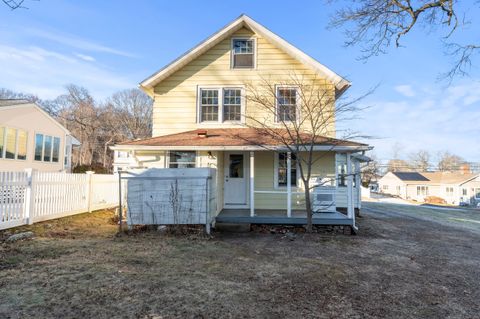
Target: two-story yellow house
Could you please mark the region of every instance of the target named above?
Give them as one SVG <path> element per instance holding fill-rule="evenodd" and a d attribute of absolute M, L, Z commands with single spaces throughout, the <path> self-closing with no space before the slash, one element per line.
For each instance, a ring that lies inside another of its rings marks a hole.
<path fill-rule="evenodd" d="M 140 83 L 140 88 L 154 99 L 153 114 L 153 138 L 126 142 L 112 147 L 115 152 L 114 169 L 142 168 L 186 168 L 207 167 L 216 168 L 216 203 L 217 221 L 231 222 L 292 223 L 305 223 L 303 192 L 299 174 L 298 164 L 281 143 L 269 138 L 248 123 L 248 118 L 265 116 L 249 101 L 246 90 L 246 83 L 254 86 L 267 78 L 275 84 L 279 117 L 287 107 L 295 109 L 302 102 L 294 85 L 288 85 L 292 73 L 299 74 L 320 86 L 335 100 L 350 86 L 349 82 L 247 16 L 243 15 L 174 61 Z M 335 123 L 333 119 L 325 133 L 325 139 L 317 139 L 315 143 L 315 154 L 318 158 L 312 170 L 318 180 L 330 179 L 329 185 L 323 185 L 324 192 L 313 198 L 331 202 L 326 213 L 315 215 L 315 224 L 334 224 L 354 226 L 354 208 L 360 207 L 360 181 L 358 172 L 359 162 L 365 157 L 360 154 L 371 147 L 351 141 L 335 139 Z M 277 124 L 272 120 L 272 128 Z"/>

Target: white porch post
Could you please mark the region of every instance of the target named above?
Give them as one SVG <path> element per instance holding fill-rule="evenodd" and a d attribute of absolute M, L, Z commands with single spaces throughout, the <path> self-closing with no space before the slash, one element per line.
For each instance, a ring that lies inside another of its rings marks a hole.
<path fill-rule="evenodd" d="M 353 199 L 353 180 L 352 171 L 351 158 L 351 154 L 347 152 L 346 156 L 347 172 L 347 214 L 348 218 L 354 220 L 354 216 Z"/>
<path fill-rule="evenodd" d="M 254 152 L 252 151 L 250 151 L 250 216 L 253 217 L 255 216 L 254 203 L 254 157 Z"/>
<path fill-rule="evenodd" d="M 355 169 L 355 181 L 357 197 L 357 206 L 359 210 L 361 207 L 361 181 L 360 166 L 360 162 L 357 160 L 354 161 Z"/>
<path fill-rule="evenodd" d="M 291 182 L 291 152 L 287 152 L 287 217 L 291 217 L 291 199 L 292 195 Z"/>

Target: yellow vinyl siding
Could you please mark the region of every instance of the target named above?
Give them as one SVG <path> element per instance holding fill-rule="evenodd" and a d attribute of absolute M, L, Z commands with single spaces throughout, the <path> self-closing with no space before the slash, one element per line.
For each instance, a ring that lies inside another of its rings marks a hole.
<path fill-rule="evenodd" d="M 189 63 L 156 86 L 154 90 L 153 127 L 153 136 L 166 135 L 196 129 L 200 127 L 205 127 L 205 124 L 197 123 L 197 94 L 198 86 L 241 86 L 248 82 L 254 85 L 261 83 L 262 79 L 267 79 L 271 82 L 281 84 L 288 83 L 293 75 L 304 76 L 306 80 L 315 80 L 316 85 L 324 87 L 329 92 L 329 96 L 333 101 L 334 93 L 334 85 L 326 80 L 318 77 L 313 70 L 294 59 L 259 36 L 246 29 L 241 29 L 232 36 L 224 40 L 212 48 L 200 57 Z M 231 69 L 231 39 L 238 36 L 248 36 L 256 39 L 256 69 Z M 247 116 L 254 116 L 263 117 L 266 115 L 252 112 L 255 106 L 246 104 Z M 231 125 L 219 123 L 214 127 L 231 127 Z M 332 122 L 329 135 L 334 135 L 334 123 Z"/>

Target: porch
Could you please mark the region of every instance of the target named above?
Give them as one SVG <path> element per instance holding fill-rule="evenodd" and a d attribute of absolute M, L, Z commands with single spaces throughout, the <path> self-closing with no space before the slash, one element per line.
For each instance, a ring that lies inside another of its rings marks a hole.
<path fill-rule="evenodd" d="M 291 217 L 287 216 L 286 211 L 282 210 L 268 209 L 255 209 L 255 216 L 250 216 L 250 209 L 223 209 L 215 218 L 216 223 L 249 224 L 260 224 L 283 225 L 307 225 L 307 216 L 305 211 L 301 210 L 292 210 Z M 354 227 L 354 222 L 352 219 L 341 213 L 331 211 L 333 212 L 327 212 L 315 213 L 313 216 L 313 225 L 350 226 Z"/>

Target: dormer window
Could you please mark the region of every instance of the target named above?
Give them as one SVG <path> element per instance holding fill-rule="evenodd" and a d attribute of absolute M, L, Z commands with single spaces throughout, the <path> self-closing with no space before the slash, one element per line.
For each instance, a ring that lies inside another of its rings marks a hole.
<path fill-rule="evenodd" d="M 256 42 L 252 39 L 232 39 L 232 68 L 236 69 L 255 68 L 255 59 L 254 55 L 255 49 L 254 47 Z"/>

